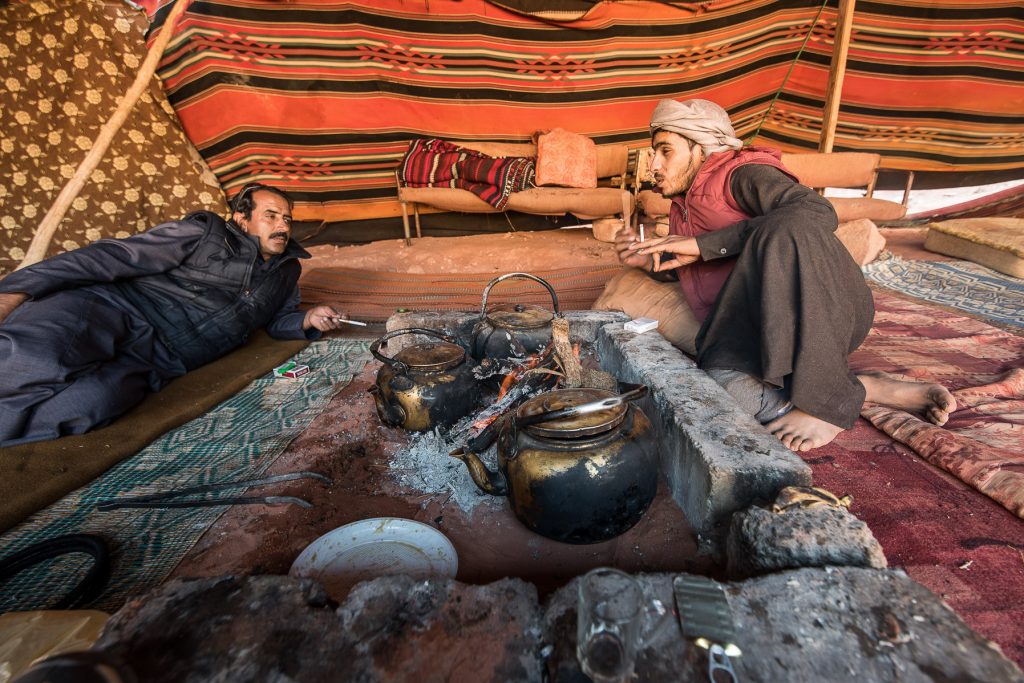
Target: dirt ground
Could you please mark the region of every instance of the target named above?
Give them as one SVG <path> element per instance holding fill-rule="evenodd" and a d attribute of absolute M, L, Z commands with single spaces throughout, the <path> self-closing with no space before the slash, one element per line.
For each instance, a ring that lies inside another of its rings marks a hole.
<path fill-rule="evenodd" d="M 665 481 L 659 481 L 659 491 L 649 510 L 635 527 L 613 540 L 589 545 L 571 545 L 549 540 L 527 529 L 513 516 L 507 500 L 478 494 L 482 499 L 465 510 L 452 499 L 453 488 L 428 493 L 406 484 L 398 457 L 411 440 L 406 432 L 380 424 L 368 387 L 374 382 L 378 363 L 372 362 L 344 389 L 274 464 L 268 475 L 309 469 L 332 478 L 332 486 L 301 480 L 281 489 L 280 495 L 295 495 L 315 504 L 309 510 L 291 506 L 235 506 L 213 525 L 173 572 L 175 577 L 262 574 L 286 574 L 297 555 L 318 536 L 345 524 L 367 518 L 398 517 L 424 522 L 442 531 L 452 542 L 458 554 L 458 580 L 481 585 L 508 576 L 523 578 L 545 593 L 594 567 L 613 565 L 631 572 L 678 571 L 713 573 L 711 558 L 698 555 L 693 532 L 679 508 L 669 497 Z M 452 477 L 470 478 L 461 462 L 439 453 L 452 470 Z"/>
<path fill-rule="evenodd" d="M 614 265 L 618 263 L 613 244 L 595 240 L 590 229 L 561 229 L 539 232 L 524 232 L 453 237 L 432 237 L 414 238 L 411 246 L 406 246 L 403 240 L 384 240 L 362 245 L 343 246 L 321 245 L 308 248 L 313 258 L 304 264 L 304 269 L 338 267 L 385 272 L 402 272 L 418 274 L 457 273 L 499 273 L 585 266 Z"/>
<path fill-rule="evenodd" d="M 304 264 L 304 269 L 339 267 L 386 272 L 403 272 L 419 274 L 450 273 L 499 273 L 583 266 L 613 265 L 618 263 L 613 244 L 596 240 L 588 228 L 450 237 L 432 237 L 414 238 L 412 246 L 405 245 L 404 240 L 384 240 L 362 245 L 343 246 L 321 245 L 308 248 L 313 258 Z M 923 249 L 927 228 L 882 228 L 881 232 L 887 242 L 886 249 L 905 258 L 933 260 L 950 260 L 941 255 Z"/>

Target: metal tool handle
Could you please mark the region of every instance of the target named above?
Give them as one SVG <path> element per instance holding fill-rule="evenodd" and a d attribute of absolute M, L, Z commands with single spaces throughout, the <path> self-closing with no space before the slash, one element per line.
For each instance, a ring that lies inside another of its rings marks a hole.
<path fill-rule="evenodd" d="M 644 385 L 632 385 L 631 389 L 620 395 L 565 408 L 521 417 L 517 416 L 515 422 L 517 427 L 521 427 L 563 418 L 579 416 L 613 408 L 643 397 L 648 393 L 648 387 Z"/>
<path fill-rule="evenodd" d="M 176 508 L 209 507 L 226 505 L 249 504 L 262 504 L 271 505 L 294 504 L 307 509 L 314 507 L 311 502 L 292 496 L 244 496 L 242 497 L 235 497 L 189 500 L 170 500 L 166 499 L 150 500 L 105 501 L 97 504 L 97 511 L 109 511 L 124 508 Z"/>
<path fill-rule="evenodd" d="M 732 666 L 731 660 L 723 647 L 717 644 L 712 644 L 708 651 L 708 674 L 710 683 L 738 683 L 738 679 Z M 720 680 L 721 677 L 716 678 L 716 672 L 722 671 L 727 678 L 727 681 Z"/>
<path fill-rule="evenodd" d="M 418 334 L 436 338 L 454 344 L 461 346 L 456 338 L 449 335 L 445 335 L 435 330 L 423 328 L 407 328 L 388 333 L 373 342 L 370 346 L 370 352 L 377 359 L 383 363 L 391 367 L 399 374 L 405 374 L 408 370 L 408 366 L 404 363 L 383 355 L 379 351 L 381 345 L 392 338 L 407 334 Z"/>
<path fill-rule="evenodd" d="M 561 317 L 557 296 L 556 292 L 548 282 L 539 277 L 523 272 L 515 272 L 500 276 L 491 281 L 485 288 L 483 294 L 481 308 L 480 319 L 483 320 L 486 316 L 488 296 L 490 291 L 493 286 L 503 281 L 510 279 L 530 279 L 544 286 L 548 291 L 552 299 L 553 311 L 556 317 Z"/>
<path fill-rule="evenodd" d="M 308 471 L 300 471 L 252 479 L 214 483 L 135 496 L 101 500 L 97 502 L 97 510 L 104 511 L 127 507 L 181 507 L 211 504 L 226 504 L 222 501 L 238 501 L 243 499 L 238 498 L 218 499 L 208 499 L 211 503 L 203 503 L 195 501 L 180 501 L 174 505 L 164 504 L 159 506 L 155 503 L 181 498 L 185 496 L 231 488 L 247 488 L 300 479 L 314 479 L 329 485 L 333 483 L 331 479 L 321 474 Z M 264 500 L 264 498 L 244 500 Z"/>

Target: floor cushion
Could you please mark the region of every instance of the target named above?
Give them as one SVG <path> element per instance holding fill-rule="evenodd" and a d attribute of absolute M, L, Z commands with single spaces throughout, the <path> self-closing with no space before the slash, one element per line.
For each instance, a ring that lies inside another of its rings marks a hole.
<path fill-rule="evenodd" d="M 657 282 L 637 268 L 627 268 L 610 279 L 601 295 L 591 307 L 595 310 L 621 311 L 633 318 L 647 317 L 659 321 L 658 332 L 676 347 L 688 354 L 696 355 L 695 338 L 701 326 L 689 307 L 677 282 Z"/>
<path fill-rule="evenodd" d="M 927 250 L 953 257 L 966 259 L 1014 277 L 1024 278 L 1024 219 L 1013 218 L 988 217 L 948 220 L 929 224 L 924 246 Z"/>

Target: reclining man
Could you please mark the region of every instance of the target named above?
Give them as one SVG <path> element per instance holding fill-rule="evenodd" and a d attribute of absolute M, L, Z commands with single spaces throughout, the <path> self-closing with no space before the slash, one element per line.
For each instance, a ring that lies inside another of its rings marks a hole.
<path fill-rule="evenodd" d="M 0 281 L 0 447 L 82 433 L 111 421 L 172 379 L 220 357 L 243 344 L 253 332 L 263 327 L 276 339 L 314 339 L 338 326 L 339 313 L 327 305 L 300 311 L 297 283 L 301 268 L 298 260 L 310 255 L 290 237 L 291 201 L 281 189 L 250 183 L 235 198 L 231 221 L 202 210 L 125 239 L 104 239 L 13 273 Z"/>
<path fill-rule="evenodd" d="M 779 152 L 765 148 L 743 148 L 724 109 L 708 100 L 663 100 L 655 107 L 650 124 L 655 155 L 652 167 L 657 191 L 672 199 L 669 236 L 640 243 L 633 229 L 620 230 L 615 243 L 620 260 L 626 265 L 647 269 L 651 274 L 675 271 L 686 299 L 702 326 L 697 337 L 697 363 L 789 448 L 801 452 L 825 445 L 854 423 L 865 400 L 925 414 L 934 424 L 944 424 L 956 406 L 953 396 L 941 385 L 899 381 L 877 374 L 851 374 L 847 359 L 865 338 L 874 318 L 873 298 L 858 267 L 834 234 L 839 222 L 830 203 L 800 183 L 781 165 Z"/>

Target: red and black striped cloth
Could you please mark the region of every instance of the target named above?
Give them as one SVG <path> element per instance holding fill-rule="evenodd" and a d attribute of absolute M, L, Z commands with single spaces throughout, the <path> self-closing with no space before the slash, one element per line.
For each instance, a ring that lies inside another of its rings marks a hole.
<path fill-rule="evenodd" d="M 503 210 L 511 193 L 521 191 L 534 186 L 535 170 L 535 159 L 530 157 L 505 157 L 497 158 L 438 139 L 413 140 L 399 168 L 399 179 L 402 184 L 409 187 L 445 187 L 465 189 L 475 194 L 496 209 Z"/>

